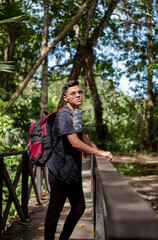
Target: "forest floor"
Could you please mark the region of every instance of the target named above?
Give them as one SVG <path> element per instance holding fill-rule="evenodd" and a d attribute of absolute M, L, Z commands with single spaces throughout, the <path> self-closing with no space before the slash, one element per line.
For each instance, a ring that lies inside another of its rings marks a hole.
<path fill-rule="evenodd" d="M 157 214 L 158 217 L 158 174 L 151 174 L 151 172 L 150 171 L 150 175 L 142 176 L 124 176 L 124 177 L 134 189 L 145 201 L 149 203 L 152 208 Z M 158 156 L 149 156 L 145 155 L 147 156 L 115 156 L 112 162 L 131 163 L 143 163 L 151 166 L 153 165 L 155 170 L 155 165 L 158 171 Z"/>

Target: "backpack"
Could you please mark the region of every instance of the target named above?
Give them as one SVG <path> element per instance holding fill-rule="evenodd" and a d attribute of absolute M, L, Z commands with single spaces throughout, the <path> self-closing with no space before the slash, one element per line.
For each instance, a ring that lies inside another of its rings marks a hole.
<path fill-rule="evenodd" d="M 60 108 L 48 114 L 49 113 L 45 111 L 41 114 L 40 119 L 34 122 L 30 125 L 27 140 L 28 152 L 33 162 L 36 166 L 41 166 L 39 167 L 45 166 L 46 163 L 51 156 L 55 147 L 58 144 L 56 143 L 54 147 L 54 145 L 52 133 L 52 126 L 53 126 L 56 115 L 56 113 L 60 110 L 64 110 L 69 111 L 65 108 Z M 43 114 L 45 114 L 44 118 L 43 115 Z"/>

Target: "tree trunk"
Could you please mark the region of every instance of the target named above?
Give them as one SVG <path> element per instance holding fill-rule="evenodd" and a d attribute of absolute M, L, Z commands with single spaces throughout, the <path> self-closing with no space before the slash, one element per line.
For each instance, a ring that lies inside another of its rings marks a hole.
<path fill-rule="evenodd" d="M 41 88 L 41 114 L 44 111 L 48 111 L 48 60 L 46 55 L 46 57 L 42 63 L 42 71 Z M 50 1 L 48 0 L 44 0 L 44 11 L 43 24 L 43 28 L 42 45 L 42 55 L 46 48 L 48 43 L 49 23 L 49 5 Z"/>
<path fill-rule="evenodd" d="M 4 52 L 4 61 L 9 61 L 9 48 L 11 41 L 10 35 L 11 35 L 10 29 L 10 25 L 9 23 L 7 27 L 6 38 L 6 44 Z M 6 91 L 7 93 L 8 91 L 8 84 L 9 74 L 6 72 L 4 72 L 3 75 L 3 87 Z"/>
<path fill-rule="evenodd" d="M 92 41 L 93 46 L 97 44 L 97 41 L 98 39 L 101 35 L 103 31 L 108 24 L 110 20 L 110 18 L 113 12 L 117 5 L 120 0 L 111 0 L 107 11 L 105 12 L 104 16 L 101 20 L 97 28 L 95 29 L 91 38 L 91 43 Z"/>
<path fill-rule="evenodd" d="M 81 70 L 83 67 L 85 60 L 87 52 L 87 46 L 85 45 L 80 45 L 79 43 L 77 50 L 77 51 L 74 57 L 73 62 L 73 67 L 70 74 L 68 78 L 68 81 L 72 80 L 76 80 L 77 81 L 79 77 Z M 63 96 L 61 96 L 59 103 L 58 108 L 62 107 L 64 104 Z"/>
<path fill-rule="evenodd" d="M 4 61 L 11 61 L 13 60 L 15 45 L 15 23 L 8 23 L 7 25 L 6 40 L 6 44 L 4 52 Z M 9 81 L 12 75 L 9 73 L 5 72 L 1 73 L 3 74 L 3 87 L 6 91 L 8 95 L 6 99 L 4 100 L 10 100 L 8 99 L 9 95 Z"/>
<path fill-rule="evenodd" d="M 85 72 L 88 83 L 90 88 L 93 104 L 95 113 L 96 131 L 97 141 L 97 145 L 102 148 L 105 147 L 105 138 L 107 134 L 107 128 L 103 123 L 103 119 L 102 117 L 103 113 L 102 104 L 100 100 L 96 84 L 94 79 L 93 72 L 93 68 L 95 60 L 95 59 L 91 45 L 87 50 L 87 54 L 85 60 L 84 72 Z"/>
<path fill-rule="evenodd" d="M 153 152 L 155 147 L 154 145 L 155 143 L 154 139 L 153 122 L 153 112 L 154 108 L 153 95 L 153 84 L 152 80 L 153 76 L 153 71 L 149 69 L 148 68 L 147 85 L 148 83 L 147 90 L 147 98 L 146 115 L 146 131 L 147 147 L 147 151 L 149 152 Z M 153 46 L 152 31 L 150 25 L 150 18 L 147 19 L 148 25 L 148 30 L 147 28 L 148 33 L 147 40 L 147 57 L 149 65 L 152 63 L 154 58 L 153 53 Z"/>

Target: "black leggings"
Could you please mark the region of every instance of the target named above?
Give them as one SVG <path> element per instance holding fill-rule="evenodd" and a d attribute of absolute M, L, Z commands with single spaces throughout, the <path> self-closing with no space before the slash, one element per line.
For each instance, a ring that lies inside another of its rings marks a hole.
<path fill-rule="evenodd" d="M 85 208 L 85 202 L 82 187 L 82 182 L 78 182 L 72 185 L 69 185 L 62 182 L 60 182 L 55 178 L 53 174 L 49 174 L 49 182 L 51 187 L 50 196 L 50 200 L 46 216 L 45 223 L 45 228 L 44 239 L 47 240 L 54 240 L 57 225 L 59 217 L 65 203 L 67 197 L 69 199 L 71 207 L 71 209 L 67 217 L 62 231 L 59 238 L 61 240 L 68 240 L 76 225 L 78 221 L 84 212 Z"/>

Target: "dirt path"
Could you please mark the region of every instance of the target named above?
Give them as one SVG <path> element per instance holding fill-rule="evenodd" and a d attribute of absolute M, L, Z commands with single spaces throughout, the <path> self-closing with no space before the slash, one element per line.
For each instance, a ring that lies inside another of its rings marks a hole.
<path fill-rule="evenodd" d="M 144 200 L 148 202 L 154 211 L 158 214 L 158 175 L 150 175 L 146 176 L 140 176 L 134 177 L 124 176 L 124 177 L 131 185 L 134 189 Z M 155 157 L 149 156 L 115 156 L 113 162 L 119 162 L 124 163 L 122 162 L 129 163 L 140 162 L 144 163 L 149 164 L 153 163 L 158 165 L 158 156 L 153 156 Z"/>

